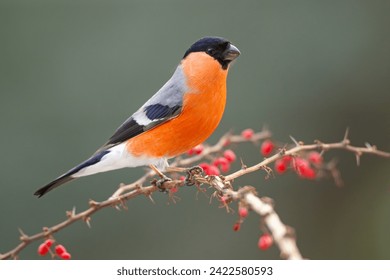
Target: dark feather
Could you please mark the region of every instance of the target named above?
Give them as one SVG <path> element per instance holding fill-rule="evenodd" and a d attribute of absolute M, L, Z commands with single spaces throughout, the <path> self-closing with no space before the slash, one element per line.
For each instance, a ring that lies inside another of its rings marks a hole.
<path fill-rule="evenodd" d="M 87 160 L 78 165 L 59 177 L 38 190 L 33 194 L 39 197 L 41 197 L 42 196 L 51 190 L 63 184 L 75 179 L 77 179 L 71 176 L 84 168 L 95 164 L 99 162 L 102 158 L 102 157 L 108 153 L 110 152 L 108 151 L 102 151 L 98 153 L 97 153 Z"/>
<path fill-rule="evenodd" d="M 143 125 L 139 125 L 133 118 L 130 118 L 119 127 L 114 134 L 103 147 L 111 146 L 116 144 L 121 143 L 140 134 L 145 131 L 144 130 L 144 126 Z"/>
<path fill-rule="evenodd" d="M 164 118 L 169 118 L 175 115 L 175 113 L 181 108 L 180 104 L 173 107 L 169 107 L 168 105 L 154 104 L 152 105 L 146 106 L 144 110 L 147 117 L 152 121 Z"/>
<path fill-rule="evenodd" d="M 178 105 L 171 107 L 166 105 L 154 104 L 145 107 L 144 111 L 147 118 L 151 120 L 149 124 L 145 126 L 138 124 L 132 117 L 130 118 L 118 128 L 114 134 L 102 148 L 98 150 L 105 149 L 110 146 L 112 146 L 125 141 L 132 138 L 165 122 L 180 114 L 182 106 Z"/>
<path fill-rule="evenodd" d="M 35 195 L 39 197 L 41 197 L 48 192 L 53 189 L 74 179 L 76 179 L 69 176 L 71 175 L 66 175 L 66 174 L 62 176 L 49 183 L 43 187 L 37 190 L 34 194 Z"/>

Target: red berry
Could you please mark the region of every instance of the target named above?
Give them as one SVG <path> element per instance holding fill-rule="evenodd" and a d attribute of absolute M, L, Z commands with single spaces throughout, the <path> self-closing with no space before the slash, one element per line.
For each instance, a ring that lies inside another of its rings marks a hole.
<path fill-rule="evenodd" d="M 316 174 L 314 170 L 310 167 L 307 168 L 306 167 L 300 175 L 305 178 L 310 179 L 314 179 L 316 178 Z"/>
<path fill-rule="evenodd" d="M 304 178 L 310 179 L 314 179 L 316 176 L 315 172 L 310 166 L 309 162 L 305 159 L 299 158 L 295 158 L 293 162 L 294 169 L 295 169 L 298 174 L 299 175 Z"/>
<path fill-rule="evenodd" d="M 204 149 L 204 146 L 201 144 L 198 145 L 193 148 L 196 155 L 197 153 L 198 155 L 202 153 Z"/>
<path fill-rule="evenodd" d="M 264 234 L 259 238 L 258 245 L 259 249 L 263 250 L 267 250 L 268 248 L 272 246 L 273 242 L 273 239 L 271 235 L 269 234 Z"/>
<path fill-rule="evenodd" d="M 267 156 L 271 153 L 274 148 L 274 145 L 272 141 L 270 140 L 266 140 L 262 143 L 261 148 L 261 154 L 262 152 L 263 156 Z"/>
<path fill-rule="evenodd" d="M 229 164 L 229 161 L 224 157 L 220 157 L 216 159 L 215 159 L 212 164 L 215 166 L 217 166 L 217 167 L 225 164 Z"/>
<path fill-rule="evenodd" d="M 47 239 L 44 244 L 48 247 L 51 247 L 54 242 L 54 240 L 52 239 Z"/>
<path fill-rule="evenodd" d="M 205 170 L 206 175 L 216 175 L 216 176 L 220 175 L 220 171 L 219 171 L 218 167 L 214 166 L 215 165 L 210 165 L 207 170 Z"/>
<path fill-rule="evenodd" d="M 204 149 L 204 146 L 201 144 L 198 145 L 190 149 L 187 153 L 188 155 L 192 155 L 196 154 L 198 155 L 202 153 Z"/>
<path fill-rule="evenodd" d="M 275 161 L 275 169 L 279 174 L 283 174 L 287 169 L 287 166 L 284 160 L 283 159 L 279 159 Z"/>
<path fill-rule="evenodd" d="M 251 129 L 250 128 L 246 129 L 241 132 L 241 136 L 245 139 L 249 140 L 253 137 L 254 133 L 255 132 Z"/>
<path fill-rule="evenodd" d="M 323 159 L 320 153 L 316 152 L 310 152 L 308 158 L 311 163 L 312 161 L 312 163 L 317 165 L 321 165 L 323 161 Z"/>
<path fill-rule="evenodd" d="M 67 252 L 64 246 L 62 245 L 57 245 L 55 248 L 55 250 L 56 254 L 60 256 L 64 253 Z"/>
<path fill-rule="evenodd" d="M 235 161 L 236 160 L 236 156 L 234 152 L 233 151 L 229 149 L 230 150 L 225 150 L 223 155 L 225 159 L 226 157 L 227 161 L 231 163 Z"/>
<path fill-rule="evenodd" d="M 67 260 L 71 259 L 71 255 L 67 252 L 63 252 L 60 256 L 61 258 Z"/>
<path fill-rule="evenodd" d="M 240 217 L 242 218 L 246 218 L 248 215 L 248 209 L 244 207 L 240 207 L 238 212 Z"/>
<path fill-rule="evenodd" d="M 217 167 L 222 168 L 220 169 L 224 172 L 227 172 L 230 168 L 230 164 L 228 160 L 224 157 L 220 157 L 215 160 L 214 159 L 213 165 Z"/>
<path fill-rule="evenodd" d="M 240 223 L 238 222 L 233 225 L 233 230 L 235 231 L 239 231 L 240 229 Z"/>
<path fill-rule="evenodd" d="M 49 251 L 49 247 L 44 243 L 42 243 L 38 248 L 38 254 L 42 256 L 46 255 Z"/>
<path fill-rule="evenodd" d="M 287 155 L 282 158 L 282 159 L 287 166 L 291 161 L 292 161 L 293 157 L 289 155 Z"/>
<path fill-rule="evenodd" d="M 311 167 L 310 166 L 309 162 L 305 159 L 304 159 L 297 157 L 298 158 L 294 158 L 293 162 L 292 160 L 292 164 L 293 168 L 297 171 L 298 175 L 303 169 L 307 168 Z"/>
<path fill-rule="evenodd" d="M 221 171 L 225 173 L 229 171 L 230 167 L 230 166 L 229 162 L 228 164 L 225 164 L 221 165 L 220 170 L 221 168 Z"/>
<path fill-rule="evenodd" d="M 202 162 L 204 163 L 200 163 L 199 165 L 203 170 L 207 175 L 208 169 L 209 171 L 210 165 L 208 163 Z"/>

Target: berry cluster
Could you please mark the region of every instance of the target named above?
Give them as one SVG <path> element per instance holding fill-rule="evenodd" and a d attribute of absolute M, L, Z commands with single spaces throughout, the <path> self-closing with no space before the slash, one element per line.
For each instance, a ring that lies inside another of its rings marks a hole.
<path fill-rule="evenodd" d="M 318 176 L 316 170 L 320 168 L 323 162 L 323 159 L 321 154 L 315 151 L 302 155 L 298 157 L 284 156 L 283 158 L 276 160 L 274 166 L 277 173 L 282 174 L 286 172 L 289 167 L 296 172 L 301 178 L 310 179 L 314 179 Z"/>
<path fill-rule="evenodd" d="M 293 156 L 285 156 L 282 158 L 275 161 L 274 168 L 277 173 L 282 174 L 286 172 L 290 168 L 296 172 L 301 178 L 309 179 L 313 179 L 317 178 L 317 170 L 321 167 L 323 163 L 323 159 L 321 154 L 315 151 L 312 151 L 307 154 L 291 157 Z M 260 148 L 260 153 L 266 157 L 271 156 L 274 151 L 276 146 L 272 140 L 268 139 L 263 141 Z M 242 137 L 247 140 L 252 140 L 255 133 L 253 130 L 248 128 L 242 131 L 241 134 Z"/>
<path fill-rule="evenodd" d="M 49 251 L 51 254 L 53 258 L 56 255 L 63 259 L 67 260 L 71 259 L 71 257 L 70 253 L 68 253 L 66 249 L 63 245 L 59 244 L 54 247 L 55 255 L 51 250 L 52 245 L 56 242 L 54 240 L 49 238 L 50 239 L 44 240 L 46 241 L 39 245 L 38 250 L 38 254 L 42 256 L 46 255 Z"/>
<path fill-rule="evenodd" d="M 204 162 L 202 162 L 198 165 L 202 168 L 206 175 L 215 175 L 217 176 L 221 174 L 229 171 L 232 163 L 236 160 L 236 156 L 234 152 L 229 149 L 224 151 L 221 155 L 217 157 L 210 163 Z M 204 146 L 200 144 L 187 152 L 188 155 L 197 155 L 202 154 L 203 150 L 204 150 Z"/>
<path fill-rule="evenodd" d="M 283 174 L 290 169 L 294 171 L 299 177 L 306 179 L 316 179 L 323 164 L 322 155 L 317 151 L 305 152 L 301 151 L 299 154 L 289 155 L 285 155 L 274 162 L 274 171 L 279 174 Z M 217 156 L 210 154 L 204 154 L 208 161 L 209 162 L 202 162 L 198 165 L 204 170 L 205 175 L 213 175 L 218 176 L 229 171 L 232 163 L 236 161 L 237 157 L 233 150 L 228 149 L 217 153 Z M 282 152 L 281 145 L 274 142 L 270 139 L 266 139 L 260 143 L 260 154 L 265 157 L 269 157 Z M 234 223 L 233 228 L 234 231 L 239 231 L 246 217 L 248 216 L 249 212 L 248 206 L 240 202 L 239 204 L 238 213 L 239 219 Z M 251 142 L 256 145 L 261 141 L 253 129 L 247 128 L 240 133 L 241 139 L 234 141 L 246 141 Z M 258 248 L 265 251 L 273 245 L 273 239 L 272 235 L 268 233 L 268 230 L 264 229 L 265 233 L 261 235 L 258 241 Z M 201 144 L 186 152 L 189 156 L 202 155 L 205 150 L 204 146 Z M 228 205 L 233 199 L 224 196 L 220 196 L 219 199 L 223 207 L 229 208 Z M 228 138 L 222 147 L 226 147 L 231 144 L 230 140 Z"/>

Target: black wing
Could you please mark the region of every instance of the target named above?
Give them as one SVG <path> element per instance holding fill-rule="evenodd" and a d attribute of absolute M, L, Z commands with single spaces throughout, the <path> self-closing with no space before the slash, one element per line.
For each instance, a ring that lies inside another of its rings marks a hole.
<path fill-rule="evenodd" d="M 149 105 L 144 108 L 141 113 L 143 118 L 146 118 L 148 122 L 144 125 L 142 125 L 137 122 L 137 118 L 139 119 L 136 114 L 131 117 L 122 124 L 116 131 L 113 136 L 110 137 L 108 141 L 103 147 L 107 148 L 107 147 L 116 145 L 134 137 L 163 123 L 164 123 L 180 114 L 182 107 L 181 105 L 178 105 L 171 107 L 167 105 L 153 104 L 154 105 Z"/>

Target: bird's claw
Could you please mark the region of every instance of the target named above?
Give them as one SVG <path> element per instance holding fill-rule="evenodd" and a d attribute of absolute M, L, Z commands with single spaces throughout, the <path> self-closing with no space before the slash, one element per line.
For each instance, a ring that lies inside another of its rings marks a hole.
<path fill-rule="evenodd" d="M 156 187 L 161 191 L 159 192 L 167 192 L 167 189 L 163 187 L 163 185 L 165 182 L 172 181 L 172 179 L 164 175 L 163 176 L 163 177 L 155 182 Z"/>
<path fill-rule="evenodd" d="M 187 171 L 187 175 L 185 181 L 185 182 L 187 186 L 191 186 L 195 184 L 196 182 L 194 176 L 195 175 L 201 175 L 203 172 L 203 168 L 199 166 L 193 166 L 195 167 L 188 168 Z"/>

